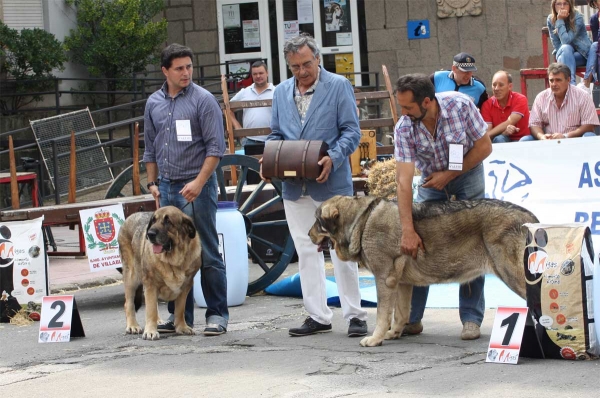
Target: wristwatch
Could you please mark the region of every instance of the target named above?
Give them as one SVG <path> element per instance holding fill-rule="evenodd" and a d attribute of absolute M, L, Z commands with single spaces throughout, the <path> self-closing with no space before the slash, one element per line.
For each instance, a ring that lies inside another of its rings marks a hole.
<path fill-rule="evenodd" d="M 147 185 L 147 189 L 150 189 L 151 186 L 157 186 L 158 188 L 159 184 L 160 183 L 153 181 L 149 182 Z"/>

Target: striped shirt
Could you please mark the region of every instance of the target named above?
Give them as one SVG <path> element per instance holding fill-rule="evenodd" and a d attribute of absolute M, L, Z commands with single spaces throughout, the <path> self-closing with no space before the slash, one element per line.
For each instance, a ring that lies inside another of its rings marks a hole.
<path fill-rule="evenodd" d="M 172 98 L 168 93 L 166 81 L 162 87 L 149 97 L 146 104 L 144 116 L 144 129 L 145 149 L 143 161 L 157 163 L 160 176 L 175 181 L 189 180 L 197 177 L 206 158 L 210 156 L 222 158 L 225 150 L 224 132 L 222 114 L 219 104 L 213 95 L 193 82 Z M 189 121 L 192 135 L 190 141 L 178 140 L 176 121 Z"/>
<path fill-rule="evenodd" d="M 463 144 L 463 154 L 465 154 L 473 147 L 474 143 L 486 134 L 487 126 L 475 105 L 468 96 L 455 92 L 435 93 L 440 109 L 436 126 L 437 135 L 435 139 L 421 121 L 413 123 L 408 116 L 401 116 L 395 128 L 395 157 L 397 162 L 410 163 L 414 162 L 424 177 L 434 172 L 447 170 L 449 161 L 449 143 Z"/>
<path fill-rule="evenodd" d="M 574 86 L 569 85 L 562 104 L 560 108 L 557 107 L 555 97 L 550 88 L 540 92 L 536 97 L 531 112 L 529 125 L 542 128 L 545 134 L 559 133 L 565 134 L 576 129 L 585 124 L 600 125 L 592 97 L 586 92 Z"/>

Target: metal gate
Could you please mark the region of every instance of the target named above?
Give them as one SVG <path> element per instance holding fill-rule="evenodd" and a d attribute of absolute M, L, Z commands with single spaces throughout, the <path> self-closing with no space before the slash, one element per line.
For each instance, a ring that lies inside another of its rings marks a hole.
<path fill-rule="evenodd" d="M 55 169 L 55 158 L 57 163 L 58 177 L 60 178 L 69 176 L 70 161 L 68 156 L 60 157 L 53 156 L 70 152 L 70 137 L 72 130 L 76 133 L 96 129 L 88 108 L 82 110 L 59 115 L 30 122 L 35 138 L 54 189 L 56 190 Z M 109 164 L 103 148 L 99 147 L 78 153 L 76 162 L 77 172 L 76 190 L 79 191 L 113 181 L 114 177 L 109 167 L 101 167 Z M 87 134 L 76 136 L 75 141 L 77 150 L 102 144 L 96 131 Z M 68 183 L 59 184 L 59 193 L 63 195 L 68 193 Z M 57 153 L 53 153 L 53 140 L 62 138 L 57 144 Z"/>

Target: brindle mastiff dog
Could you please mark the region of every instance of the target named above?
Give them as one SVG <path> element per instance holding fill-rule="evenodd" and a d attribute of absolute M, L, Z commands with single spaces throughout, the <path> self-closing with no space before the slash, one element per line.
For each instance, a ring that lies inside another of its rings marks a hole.
<path fill-rule="evenodd" d="M 511 203 L 492 199 L 469 201 L 433 202 L 413 205 L 413 217 L 415 229 L 422 239 L 426 251 L 419 251 L 416 259 L 401 253 L 401 226 L 397 204 L 374 197 L 356 197 L 336 196 L 322 203 L 316 212 L 316 220 L 309 233 L 312 242 L 319 245 L 321 249 L 331 243 L 340 259 L 356 261 L 370 270 L 375 278 L 378 303 L 376 327 L 372 336 L 365 338 L 359 343 L 363 346 L 377 346 L 382 344 L 383 339 L 396 339 L 400 337 L 403 329 L 409 318 L 412 287 L 451 282 L 465 283 L 487 273 L 493 273 L 506 283 L 519 297 L 525 298 L 526 292 L 524 270 L 522 265 L 527 233 L 521 226 L 525 223 L 538 223 L 537 218 L 529 211 Z"/>
<path fill-rule="evenodd" d="M 193 284 L 193 278 L 201 266 L 201 246 L 198 234 L 191 218 L 174 206 L 166 206 L 153 213 L 149 212 L 136 213 L 127 218 L 119 233 L 118 239 L 123 266 L 123 278 L 125 290 L 126 333 L 138 333 L 142 331 L 136 319 L 135 312 L 140 308 L 143 294 L 145 295 L 146 317 L 143 339 L 152 340 L 159 339 L 157 324 L 159 320 L 158 311 L 158 298 L 168 301 L 175 301 L 174 325 L 176 333 L 192 335 L 195 331 L 185 323 L 184 310 L 186 298 Z"/>

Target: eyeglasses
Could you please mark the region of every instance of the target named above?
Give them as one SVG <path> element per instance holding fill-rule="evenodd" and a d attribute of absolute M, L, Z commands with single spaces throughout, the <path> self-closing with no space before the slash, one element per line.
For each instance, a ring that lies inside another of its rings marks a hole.
<path fill-rule="evenodd" d="M 570 4 L 567 2 L 557 2 L 554 4 L 558 7 L 562 7 L 567 6 Z"/>
<path fill-rule="evenodd" d="M 312 67 L 313 64 L 316 59 L 314 59 L 304 63 L 301 65 L 290 65 L 289 68 L 293 73 L 297 73 L 298 72 L 302 69 L 306 70 Z"/>

